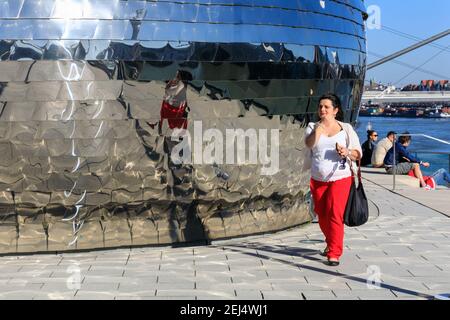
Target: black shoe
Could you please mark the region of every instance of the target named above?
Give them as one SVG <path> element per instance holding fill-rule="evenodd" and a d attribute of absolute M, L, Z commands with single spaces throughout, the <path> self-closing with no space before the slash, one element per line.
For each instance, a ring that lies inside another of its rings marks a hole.
<path fill-rule="evenodd" d="M 328 253 L 329 250 L 327 248 L 325 249 L 319 253 L 320 255 L 326 257 Z"/>
<path fill-rule="evenodd" d="M 324 263 L 327 264 L 329 266 L 339 266 L 340 262 L 339 264 L 339 261 L 334 261 L 328 260 Z"/>

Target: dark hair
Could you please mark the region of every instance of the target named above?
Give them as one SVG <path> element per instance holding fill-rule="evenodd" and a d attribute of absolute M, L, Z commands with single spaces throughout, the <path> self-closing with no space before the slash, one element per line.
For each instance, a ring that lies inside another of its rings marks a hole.
<path fill-rule="evenodd" d="M 392 135 L 396 135 L 397 133 L 393 131 L 389 131 L 386 136 L 387 137 L 391 136 Z"/>
<path fill-rule="evenodd" d="M 179 75 L 180 79 L 184 82 L 191 81 L 193 80 L 193 76 L 192 75 L 189 71 L 183 70 L 179 69 L 181 70 L 178 70 Z"/>
<path fill-rule="evenodd" d="M 369 139 L 372 135 L 372 134 L 376 132 L 375 130 L 367 130 L 367 138 Z"/>
<path fill-rule="evenodd" d="M 331 101 L 334 108 L 338 108 L 338 112 L 336 116 L 336 120 L 340 121 L 344 121 L 344 115 L 342 107 L 341 102 L 338 96 L 332 93 L 328 93 L 323 95 L 319 98 L 319 105 L 321 100 L 329 100 Z"/>
<path fill-rule="evenodd" d="M 402 136 L 400 136 L 398 140 L 400 144 L 404 144 L 411 141 L 411 136 L 410 136 L 408 131 L 407 131 L 405 132 L 404 132 Z"/>

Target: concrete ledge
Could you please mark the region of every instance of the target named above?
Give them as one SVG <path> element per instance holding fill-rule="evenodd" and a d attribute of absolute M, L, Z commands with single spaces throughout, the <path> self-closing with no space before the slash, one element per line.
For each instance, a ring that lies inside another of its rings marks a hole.
<path fill-rule="evenodd" d="M 384 187 L 392 189 L 393 185 L 393 175 L 386 173 L 385 168 L 362 168 L 361 171 L 363 177 L 368 177 L 371 181 Z M 420 184 L 419 179 L 406 175 L 396 175 L 396 188 L 411 188 L 420 189 Z"/>
<path fill-rule="evenodd" d="M 386 173 L 384 169 L 378 168 L 362 168 L 362 177 L 366 180 L 374 183 L 381 187 L 382 187 L 395 193 L 418 203 L 425 207 L 432 209 L 440 213 L 450 217 L 449 196 L 450 188 L 442 186 L 437 187 L 436 190 L 426 190 L 420 187 L 419 179 L 404 175 L 396 175 L 396 187 L 393 191 L 393 176 Z"/>

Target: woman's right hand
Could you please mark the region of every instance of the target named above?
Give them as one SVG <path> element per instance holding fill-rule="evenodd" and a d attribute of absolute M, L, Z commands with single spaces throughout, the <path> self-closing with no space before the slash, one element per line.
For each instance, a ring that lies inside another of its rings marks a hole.
<path fill-rule="evenodd" d="M 322 124 L 319 122 L 317 122 L 314 127 L 314 129 L 318 134 L 322 134 L 324 132 L 324 128 Z"/>
<path fill-rule="evenodd" d="M 311 149 L 315 146 L 321 135 L 322 134 L 324 133 L 324 129 L 323 125 L 319 122 L 318 122 L 314 124 L 314 126 L 313 131 L 306 137 L 305 142 L 307 147 Z"/>

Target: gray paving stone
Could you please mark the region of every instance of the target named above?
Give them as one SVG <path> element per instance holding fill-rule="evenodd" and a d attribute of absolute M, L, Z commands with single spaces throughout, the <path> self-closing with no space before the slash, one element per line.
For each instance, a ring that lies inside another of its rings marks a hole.
<path fill-rule="evenodd" d="M 231 283 L 231 275 L 201 275 L 197 274 L 195 278 L 195 281 L 198 283 Z"/>
<path fill-rule="evenodd" d="M 183 289 L 161 289 L 156 291 L 156 296 L 159 297 L 180 297 L 180 299 L 182 299 L 181 297 L 191 297 L 191 296 L 195 297 L 195 290 Z"/>
<path fill-rule="evenodd" d="M 402 267 L 407 269 L 409 265 L 410 266 L 413 265 L 418 266 L 422 266 L 430 263 L 423 256 L 419 255 L 412 255 L 408 257 L 394 257 L 394 259 L 393 259 L 395 263 L 402 266 Z"/>
<path fill-rule="evenodd" d="M 125 271 L 124 269 L 113 269 L 105 270 L 107 269 L 101 270 L 102 269 L 98 269 L 96 270 L 91 270 L 87 272 L 87 275 L 94 276 L 100 276 L 108 274 L 106 275 L 110 276 L 123 276 Z"/>
<path fill-rule="evenodd" d="M 268 276 L 270 278 L 275 280 L 282 279 L 294 279 L 303 278 L 304 274 L 301 269 L 291 269 L 289 270 L 279 270 L 281 271 L 275 270 L 267 270 Z"/>
<path fill-rule="evenodd" d="M 410 272 L 416 277 L 421 276 L 433 276 L 450 278 L 450 273 L 446 273 L 438 269 L 435 265 L 431 264 L 430 264 L 426 266 L 415 266 L 411 265 L 406 269 Z"/>
<path fill-rule="evenodd" d="M 383 265 L 381 266 L 377 266 L 379 269 L 382 277 L 386 276 L 391 277 L 408 277 L 412 276 L 410 272 L 408 270 L 406 266 L 390 265 Z M 366 279 L 369 275 L 367 272 L 365 276 Z"/>
<path fill-rule="evenodd" d="M 126 268 L 122 265 L 91 265 L 91 269 L 90 267 L 88 271 L 90 272 L 99 271 L 104 272 L 109 274 L 112 273 L 119 272 L 123 272 L 125 269 Z"/>
<path fill-rule="evenodd" d="M 303 298 L 298 291 L 284 291 L 279 292 L 271 291 L 262 291 L 262 294 L 264 298 L 264 300 L 303 300 Z"/>
<path fill-rule="evenodd" d="M 102 291 L 113 291 L 118 290 L 119 285 L 118 281 L 117 283 L 110 282 L 100 283 L 91 283 L 87 282 L 89 283 L 82 283 L 80 289 L 82 291 L 97 291 L 95 292 Z"/>
<path fill-rule="evenodd" d="M 130 293 L 140 291 L 147 291 L 156 290 L 157 286 L 157 283 L 155 282 L 141 283 L 137 283 L 121 282 L 118 287 L 119 292 L 125 292 Z"/>
<path fill-rule="evenodd" d="M 193 260 L 191 263 L 187 264 L 182 264 L 184 263 L 177 264 L 173 263 L 169 264 L 161 263 L 159 269 L 161 271 L 170 271 L 183 272 L 192 271 L 196 269 L 196 265 L 194 265 Z"/>
<path fill-rule="evenodd" d="M 17 291 L 19 290 L 16 291 L 0 293 L 0 300 L 32 300 L 33 298 L 34 292 L 32 291 Z"/>
<path fill-rule="evenodd" d="M 5 265 L 1 266 L 0 264 L 0 274 L 13 274 L 19 271 L 19 269 L 21 269 L 20 265 L 11 266 Z"/>
<path fill-rule="evenodd" d="M 196 284 L 196 289 L 201 290 L 206 290 L 223 289 L 227 289 L 234 290 L 236 286 L 235 284 L 230 281 L 226 282 L 222 281 L 218 282 L 211 281 L 209 282 L 197 281 Z"/>
<path fill-rule="evenodd" d="M 116 275 L 120 277 L 134 277 L 139 278 L 144 277 L 155 277 L 159 274 L 159 270 L 131 270 L 125 269 L 122 275 Z"/>
<path fill-rule="evenodd" d="M 190 281 L 188 282 L 184 282 L 164 283 L 158 283 L 156 284 L 156 288 L 159 290 L 174 290 L 181 289 L 179 290 L 191 289 L 191 290 L 195 289 L 195 283 L 194 281 Z"/>
<path fill-rule="evenodd" d="M 196 300 L 237 300 L 237 297 L 233 296 L 232 297 L 224 296 L 219 296 L 212 294 L 204 294 L 200 295 L 196 295 Z"/>
<path fill-rule="evenodd" d="M 0 279 L 14 278 L 25 279 L 29 280 L 33 278 L 45 278 L 49 277 L 52 273 L 52 271 L 42 270 L 37 270 L 35 271 L 20 272 L 8 273 L 4 273 L 0 274 Z"/>
<path fill-rule="evenodd" d="M 253 283 L 233 283 L 233 285 L 235 289 L 246 290 L 272 290 L 273 288 L 271 284 L 270 283 L 262 282 L 257 282 Z"/>
<path fill-rule="evenodd" d="M 331 290 L 324 290 L 322 291 L 302 291 L 301 293 L 305 298 L 307 300 L 336 300 L 337 298 L 333 293 Z"/>
<path fill-rule="evenodd" d="M 212 264 L 208 265 L 195 265 L 195 270 L 200 271 L 229 271 L 230 269 L 228 265 L 226 264 Z"/>
<path fill-rule="evenodd" d="M 332 281 L 325 282 L 321 282 L 317 281 L 317 282 L 310 283 L 306 285 L 302 285 L 300 288 L 304 290 L 310 288 L 315 287 L 318 291 L 319 289 L 328 290 L 340 289 L 343 290 L 350 290 L 350 289 L 346 282 L 330 282 Z"/>
<path fill-rule="evenodd" d="M 155 296 L 156 292 L 156 286 L 149 285 L 147 286 L 138 286 L 122 287 L 122 285 L 120 285 L 118 291 L 119 295 L 123 295 L 144 296 Z"/>
<path fill-rule="evenodd" d="M 67 270 L 59 271 L 55 271 L 50 273 L 46 278 L 57 278 L 55 279 L 63 278 L 67 278 L 73 276 L 75 273 L 75 269 L 65 269 Z M 80 270 L 80 275 L 82 278 L 89 273 L 86 271 Z M 39 276 L 37 277 L 41 278 L 43 277 Z"/>
<path fill-rule="evenodd" d="M 131 279 L 135 279 L 136 278 L 131 278 L 118 276 L 100 275 L 92 275 L 88 274 L 84 276 L 83 277 L 83 283 L 115 283 L 126 282 L 126 281 Z M 156 277 L 150 277 L 150 279 L 155 279 L 156 282 Z"/>
<path fill-rule="evenodd" d="M 152 300 L 156 297 L 154 296 L 150 296 L 132 295 L 119 295 L 115 297 L 114 300 Z"/>
<path fill-rule="evenodd" d="M 76 291 L 54 291 L 52 292 L 37 292 L 33 294 L 33 300 L 69 300 L 74 299 L 74 297 L 76 293 Z"/>
<path fill-rule="evenodd" d="M 236 289 L 236 293 L 237 299 L 242 300 L 263 300 L 263 298 L 260 290 L 252 290 L 240 289 Z"/>
<path fill-rule="evenodd" d="M 42 292 L 63 292 L 70 291 L 74 289 L 78 289 L 81 288 L 82 283 L 78 284 L 68 283 L 68 281 L 64 281 L 62 282 L 44 283 L 44 284 L 41 289 Z"/>
<path fill-rule="evenodd" d="M 442 294 L 444 293 L 449 294 L 450 292 L 450 284 L 448 283 L 426 283 L 425 281 L 424 286 L 426 287 L 431 291 L 435 293 L 435 294 L 438 293 Z"/>
<path fill-rule="evenodd" d="M 391 300 L 396 298 L 396 296 L 389 290 L 380 289 L 378 290 L 374 289 L 370 290 L 371 289 L 368 289 L 364 290 L 353 290 L 349 291 L 343 290 L 333 290 L 333 291 L 337 296 L 339 298 L 347 296 L 355 297 L 355 296 L 363 300 L 374 299 L 378 300 L 379 299 L 385 300 L 387 299 Z"/>
<path fill-rule="evenodd" d="M 86 291 L 85 291 L 79 290 L 76 294 L 73 299 L 76 300 L 114 300 L 114 299 L 117 294 L 118 293 L 114 291 L 108 292 Z"/>
<path fill-rule="evenodd" d="M 263 279 L 267 278 L 267 274 L 265 270 L 264 269 L 258 270 L 249 270 L 251 271 L 244 270 L 240 269 L 242 270 L 235 270 L 231 271 L 228 273 L 231 277 L 236 278 L 252 279 L 253 278 Z"/>
<path fill-rule="evenodd" d="M 220 253 L 222 254 L 215 254 L 201 255 L 197 255 L 197 254 L 192 257 L 192 260 L 196 261 L 196 263 L 207 263 L 211 261 L 224 262 L 228 261 L 227 255 L 224 253 Z"/>
<path fill-rule="evenodd" d="M 236 297 L 235 289 L 226 289 L 216 290 L 212 289 L 208 290 L 202 290 L 197 289 L 194 291 L 197 297 L 201 297 L 206 298 L 204 297 L 227 299 L 235 299 Z"/>
<path fill-rule="evenodd" d="M 6 293 L 16 291 L 38 291 L 43 287 L 44 283 L 32 283 L 24 281 L 23 282 L 17 281 L 10 283 L 1 286 L 0 289 L 2 293 Z"/>
<path fill-rule="evenodd" d="M 195 282 L 195 278 L 190 274 L 171 275 L 167 275 L 163 273 L 158 273 L 157 280 L 158 278 L 158 283 L 170 283 Z"/>
<path fill-rule="evenodd" d="M 266 276 L 267 277 L 258 277 L 260 278 L 254 277 L 239 277 L 241 276 L 235 277 L 233 275 L 232 280 L 232 282 L 235 284 L 247 284 L 262 285 L 266 285 L 266 286 L 270 285 L 267 280 L 269 280 L 270 279 Z"/>
<path fill-rule="evenodd" d="M 196 300 L 196 296 L 156 296 L 151 299 L 152 300 Z"/>
<path fill-rule="evenodd" d="M 329 290 L 323 286 L 318 286 L 312 285 L 305 283 L 280 283 L 276 282 L 271 284 L 274 291 L 278 292 L 279 291 L 291 291 L 310 290 L 314 291 L 321 290 Z"/>

